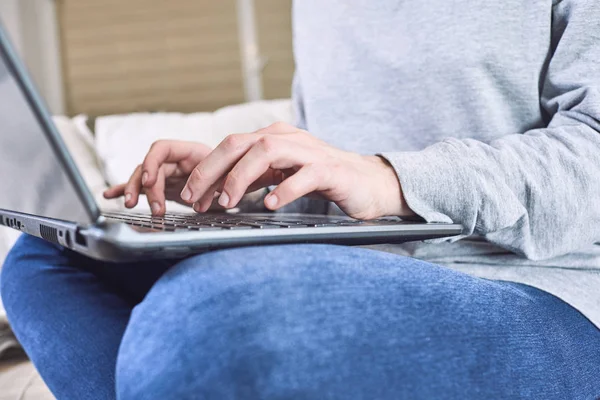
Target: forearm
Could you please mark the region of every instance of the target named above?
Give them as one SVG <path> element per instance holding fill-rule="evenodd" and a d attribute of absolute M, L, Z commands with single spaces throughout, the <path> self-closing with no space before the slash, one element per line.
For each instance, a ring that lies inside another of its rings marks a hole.
<path fill-rule="evenodd" d="M 547 69 L 541 72 L 542 87 L 540 101 L 544 116 L 550 117 L 546 128 L 505 136 L 489 144 L 472 140 L 447 140 L 419 152 L 385 154 L 396 170 L 408 205 L 418 214 L 429 221 L 453 221 L 464 225 L 466 234 L 478 233 L 497 244 L 533 259 L 547 258 L 564 254 L 600 241 L 600 160 L 600 75 L 597 63 L 600 58 L 600 7 L 597 2 L 589 0 L 563 0 L 553 2 L 551 47 Z"/>
<path fill-rule="evenodd" d="M 600 208 L 596 205 L 600 196 L 600 134 L 588 126 L 581 124 L 533 131 L 523 135 L 511 135 L 488 144 L 472 140 L 447 140 L 419 152 L 383 154 L 396 169 L 408 206 L 429 222 L 456 222 L 464 225 L 466 235 L 475 233 L 483 235 L 492 242 L 533 259 L 547 258 L 569 252 L 600 240 Z"/>

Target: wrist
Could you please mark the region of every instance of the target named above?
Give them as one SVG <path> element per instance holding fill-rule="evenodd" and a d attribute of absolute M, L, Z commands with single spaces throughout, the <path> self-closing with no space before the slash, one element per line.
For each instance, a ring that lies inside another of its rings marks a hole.
<path fill-rule="evenodd" d="M 384 158 L 380 156 L 367 156 L 377 169 L 378 184 L 375 190 L 379 200 L 379 215 L 384 216 L 415 217 L 416 215 L 412 209 L 407 205 L 399 179 L 392 165 Z"/>

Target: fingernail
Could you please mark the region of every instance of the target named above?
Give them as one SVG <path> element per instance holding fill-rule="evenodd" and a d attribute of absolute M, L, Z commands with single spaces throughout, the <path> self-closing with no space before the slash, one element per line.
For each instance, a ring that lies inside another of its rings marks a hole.
<path fill-rule="evenodd" d="M 199 203 L 197 202 L 195 203 L 194 203 L 192 207 L 194 210 L 195 211 L 199 213 L 201 212 Z"/>
<path fill-rule="evenodd" d="M 223 207 L 227 207 L 229 203 L 230 199 L 226 192 L 223 192 L 219 198 L 218 203 L 220 205 Z"/>
<path fill-rule="evenodd" d="M 268 208 L 275 208 L 278 202 L 278 200 L 277 196 L 273 194 L 269 194 L 265 199 L 265 203 Z"/>
<path fill-rule="evenodd" d="M 190 189 L 186 186 L 182 192 L 181 194 L 181 198 L 185 201 L 190 201 L 192 197 L 192 193 Z"/>
<path fill-rule="evenodd" d="M 156 214 L 160 212 L 161 207 L 159 203 L 157 202 L 153 202 L 151 205 L 151 209 L 154 214 Z"/>
<path fill-rule="evenodd" d="M 127 203 L 131 200 L 132 196 L 130 193 L 126 193 L 125 196 L 125 202 Z"/>
<path fill-rule="evenodd" d="M 142 185 L 145 185 L 148 179 L 148 173 L 146 172 L 144 172 L 142 176 Z"/>

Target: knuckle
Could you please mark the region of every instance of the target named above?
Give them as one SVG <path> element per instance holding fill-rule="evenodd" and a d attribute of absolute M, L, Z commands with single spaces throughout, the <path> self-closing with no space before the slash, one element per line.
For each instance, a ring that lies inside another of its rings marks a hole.
<path fill-rule="evenodd" d="M 238 191 L 240 187 L 242 182 L 240 177 L 236 175 L 229 174 L 225 179 L 225 183 L 223 185 L 223 190 L 228 193 L 229 193 L 230 196 L 235 196 Z"/>
<path fill-rule="evenodd" d="M 152 167 L 153 163 L 153 157 L 151 157 L 150 152 L 145 158 L 140 166 L 141 169 L 143 170 L 147 170 Z"/>
<path fill-rule="evenodd" d="M 143 161 L 143 164 L 139 167 L 146 168 L 151 167 L 155 161 L 159 153 L 162 152 L 166 146 L 166 142 L 163 140 L 159 140 L 154 142 L 153 142 L 150 148 Z"/>
<path fill-rule="evenodd" d="M 152 152 L 159 150 L 164 144 L 166 142 L 163 140 L 158 140 L 156 141 L 155 141 L 151 144 L 149 153 Z"/>
<path fill-rule="evenodd" d="M 259 139 L 258 144 L 265 153 L 269 154 L 274 152 L 278 146 L 278 141 L 275 136 L 267 135 Z"/>
<path fill-rule="evenodd" d="M 222 144 L 224 149 L 228 151 L 233 151 L 237 149 L 240 146 L 241 140 L 240 136 L 237 134 L 230 134 L 223 140 Z"/>
<path fill-rule="evenodd" d="M 131 186 L 135 185 L 138 179 L 140 179 L 137 177 L 141 175 L 138 173 L 140 173 L 143 167 L 142 163 L 141 165 L 140 163 L 134 170 L 128 181 L 126 185 L 130 187 Z"/>
<path fill-rule="evenodd" d="M 242 174 L 238 171 L 232 170 L 227 176 L 225 180 L 224 187 L 224 189 L 235 189 L 240 185 L 244 178 L 243 178 Z"/>
<path fill-rule="evenodd" d="M 202 166 L 196 166 L 192 171 L 190 175 L 190 179 L 189 180 L 191 184 L 202 182 L 205 178 L 205 173 L 201 167 Z"/>

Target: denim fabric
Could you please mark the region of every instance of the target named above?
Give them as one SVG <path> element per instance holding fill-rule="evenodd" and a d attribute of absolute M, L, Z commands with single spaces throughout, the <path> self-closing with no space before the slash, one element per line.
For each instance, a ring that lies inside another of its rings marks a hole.
<path fill-rule="evenodd" d="M 176 262 L 117 265 L 93 261 L 25 235 L 12 251 L 4 267 L 1 281 L 3 300 L 18 338 L 58 399 L 294 399 L 479 399 L 483 398 L 548 399 L 593 399 L 600 396 L 600 331 L 572 307 L 546 292 L 520 284 L 485 280 L 417 260 L 365 249 L 322 245 L 297 245 L 242 248 L 207 253 Z"/>

